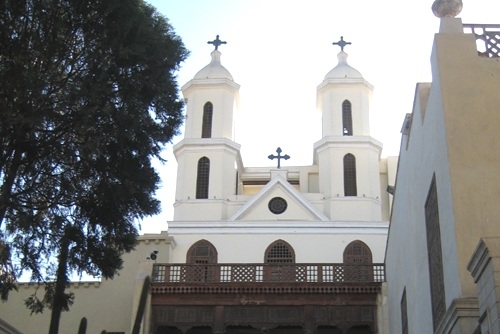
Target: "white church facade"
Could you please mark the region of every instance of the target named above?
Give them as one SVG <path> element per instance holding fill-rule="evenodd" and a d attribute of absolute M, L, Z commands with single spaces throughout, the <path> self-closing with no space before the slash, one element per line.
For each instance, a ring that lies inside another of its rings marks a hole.
<path fill-rule="evenodd" d="M 279 148 L 270 158 L 278 159 L 278 168 L 244 166 L 239 145 L 233 139 L 233 118 L 237 104 L 239 87 L 228 70 L 220 63 L 221 53 L 216 49 L 211 53 L 212 61 L 181 88 L 188 105 L 184 137 L 174 148 L 178 168 L 174 220 L 169 222 L 168 234 L 176 241 L 167 264 L 155 264 L 152 292 L 151 332 L 158 333 L 343 333 L 378 333 L 385 322 L 385 308 L 379 304 L 384 282 L 384 257 L 391 197 L 385 190 L 395 177 L 395 160 L 380 159 L 382 144 L 370 136 L 369 115 L 372 87 L 359 72 L 347 63 L 347 53 L 340 51 L 338 64 L 327 74 L 317 90 L 318 107 L 323 114 L 322 135 L 313 147 L 314 164 L 306 166 L 283 166 L 286 157 Z"/>

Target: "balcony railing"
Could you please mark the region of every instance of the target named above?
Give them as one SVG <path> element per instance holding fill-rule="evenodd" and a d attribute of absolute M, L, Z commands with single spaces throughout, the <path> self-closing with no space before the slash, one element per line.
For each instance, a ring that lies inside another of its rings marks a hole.
<path fill-rule="evenodd" d="M 153 268 L 153 283 L 175 284 L 190 283 L 311 283 L 356 283 L 385 282 L 385 269 L 384 264 L 353 265 L 340 263 L 332 264 L 155 264 Z"/>
<path fill-rule="evenodd" d="M 475 35 L 478 52 L 480 56 L 495 58 L 500 57 L 500 25 L 496 24 L 463 24 L 464 32 L 471 33 Z"/>

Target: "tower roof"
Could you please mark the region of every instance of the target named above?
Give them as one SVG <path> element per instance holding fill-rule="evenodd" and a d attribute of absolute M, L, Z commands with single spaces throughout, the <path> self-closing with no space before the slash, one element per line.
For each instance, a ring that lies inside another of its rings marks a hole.
<path fill-rule="evenodd" d="M 200 70 L 194 77 L 194 79 L 228 79 L 233 81 L 233 78 L 229 71 L 222 65 L 220 60 L 221 54 L 218 50 L 214 50 L 211 54 L 212 59 L 210 63 Z"/>
<path fill-rule="evenodd" d="M 348 54 L 341 50 L 338 55 L 338 65 L 328 72 L 323 80 L 336 79 L 363 79 L 363 78 L 360 72 L 348 64 L 347 61 Z"/>

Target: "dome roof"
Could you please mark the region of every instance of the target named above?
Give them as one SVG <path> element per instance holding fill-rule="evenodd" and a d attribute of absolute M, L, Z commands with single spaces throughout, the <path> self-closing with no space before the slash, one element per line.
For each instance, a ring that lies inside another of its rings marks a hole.
<path fill-rule="evenodd" d="M 342 51 L 338 54 L 338 65 L 327 73 L 324 80 L 333 79 L 364 79 L 359 71 L 352 67 L 347 63 L 348 54 Z"/>
<path fill-rule="evenodd" d="M 233 78 L 229 71 L 223 66 L 221 64 L 220 58 L 221 54 L 218 50 L 214 50 L 211 54 L 212 58 L 211 62 L 206 66 L 199 71 L 194 77 L 194 79 L 228 79 L 233 81 Z"/>

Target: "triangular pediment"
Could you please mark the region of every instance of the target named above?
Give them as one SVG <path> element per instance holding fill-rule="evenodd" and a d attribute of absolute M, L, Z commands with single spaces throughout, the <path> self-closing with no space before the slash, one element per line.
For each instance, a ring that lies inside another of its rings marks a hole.
<path fill-rule="evenodd" d="M 315 207 L 281 175 L 277 175 L 269 182 L 231 217 L 229 221 L 271 221 L 275 220 L 304 221 L 327 221 L 328 219 L 324 214 Z M 274 207 L 270 203 L 276 204 Z M 284 211 L 280 212 L 285 207 Z"/>

